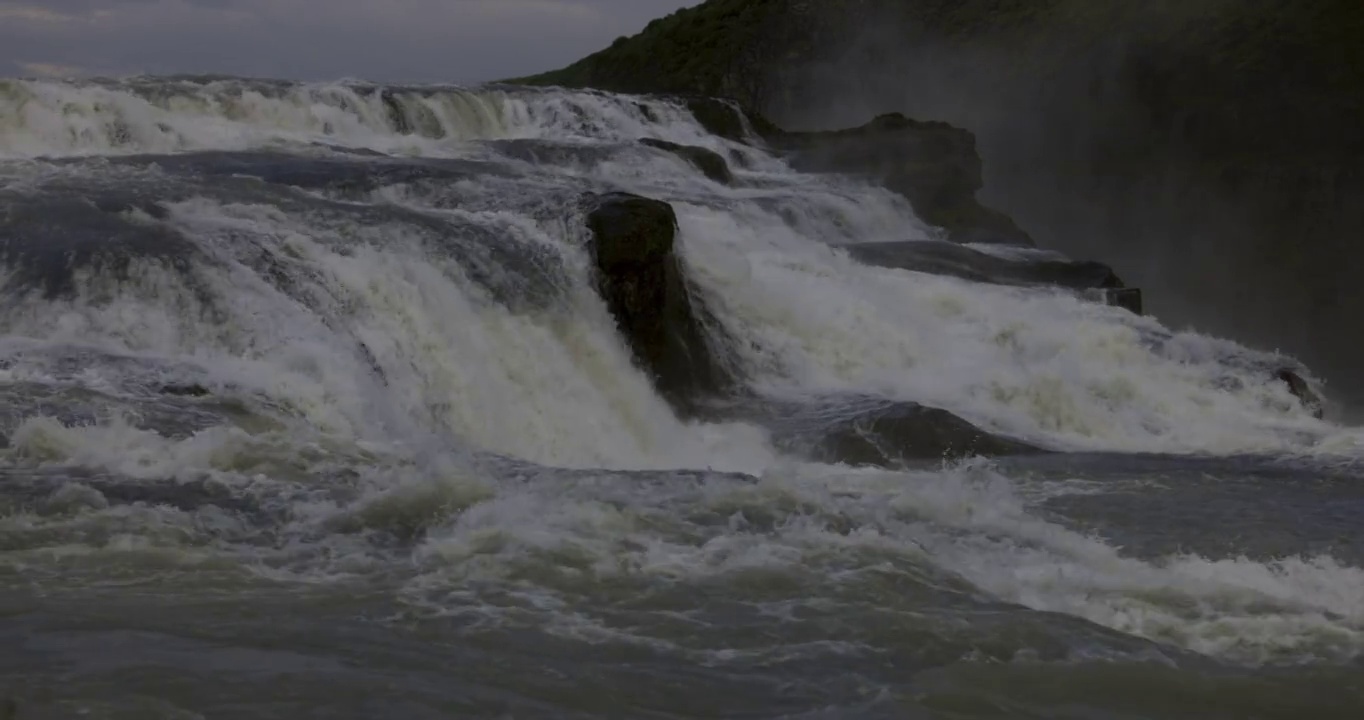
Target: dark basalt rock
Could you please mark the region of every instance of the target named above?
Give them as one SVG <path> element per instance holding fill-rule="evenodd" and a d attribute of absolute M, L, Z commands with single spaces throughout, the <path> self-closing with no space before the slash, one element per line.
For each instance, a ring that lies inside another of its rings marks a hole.
<path fill-rule="evenodd" d="M 713 181 L 723 184 L 730 184 L 733 179 L 730 169 L 724 158 L 717 153 L 708 149 L 696 146 L 683 145 L 653 138 L 644 138 L 639 141 L 641 144 L 677 155 L 691 164 Z"/>
<path fill-rule="evenodd" d="M 211 394 L 207 388 L 197 383 L 191 383 L 189 384 L 169 384 L 163 385 L 160 389 L 161 393 L 174 396 L 191 397 L 204 397 Z"/>
<path fill-rule="evenodd" d="M 784 132 L 761 115 L 728 99 L 709 96 L 675 96 L 666 97 L 685 106 L 692 114 L 695 120 L 709 133 L 732 141 L 750 144 L 754 141 L 782 136 Z"/>
<path fill-rule="evenodd" d="M 937 241 L 904 241 L 850 244 L 842 246 L 852 257 L 864 264 L 951 276 L 978 282 L 1012 285 L 1052 285 L 1072 289 L 1122 289 L 1125 285 L 1109 266 L 1099 262 L 1052 259 L 1033 259 L 1000 257 L 949 242 Z"/>
<path fill-rule="evenodd" d="M 1288 386 L 1289 392 L 1301 402 L 1304 408 L 1308 410 L 1315 418 L 1319 419 L 1323 418 L 1325 409 L 1323 401 L 1321 397 L 1300 374 L 1290 368 L 1281 368 L 1275 372 L 1275 378 Z"/>
<path fill-rule="evenodd" d="M 952 241 L 1033 246 L 1033 240 L 1004 214 L 981 205 L 975 195 L 982 186 L 982 169 L 973 134 L 945 123 L 913 120 L 897 113 L 879 116 L 861 127 L 834 131 L 783 133 L 770 138 L 774 146 L 785 151 L 792 168 L 802 172 L 851 174 L 875 182 L 905 197 L 922 220 L 944 229 Z"/>
<path fill-rule="evenodd" d="M 738 142 L 748 142 L 748 136 L 744 129 L 744 117 L 736 107 L 720 99 L 707 97 L 684 98 L 685 105 L 699 124 L 713 135 Z"/>
<path fill-rule="evenodd" d="M 617 322 L 639 365 L 651 375 L 660 394 L 685 416 L 693 413 L 698 399 L 717 396 L 732 386 L 733 380 L 716 360 L 701 320 L 704 311 L 689 292 L 675 246 L 677 227 L 675 214 L 669 203 L 624 193 L 590 195 L 585 199 L 593 205 L 586 218 L 592 234 L 591 250 L 596 270 L 597 288 Z"/>

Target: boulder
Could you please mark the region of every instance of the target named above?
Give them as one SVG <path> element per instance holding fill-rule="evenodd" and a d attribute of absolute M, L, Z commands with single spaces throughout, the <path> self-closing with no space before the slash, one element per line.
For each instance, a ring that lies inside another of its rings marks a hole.
<path fill-rule="evenodd" d="M 956 242 L 988 243 L 1032 246 L 1034 241 L 1007 216 L 980 204 L 975 194 L 982 186 L 982 166 L 972 133 L 945 123 L 910 119 L 896 112 L 879 116 L 861 127 L 833 131 L 780 133 L 768 136 L 773 146 L 785 152 L 792 167 L 800 172 L 853 174 L 879 184 L 905 197 L 921 219 L 946 231 L 948 238 Z"/>
<path fill-rule="evenodd" d="M 645 138 L 638 141 L 643 145 L 674 154 L 688 162 L 713 181 L 723 184 L 730 184 L 733 179 L 729 166 L 723 157 L 711 150 L 697 146 L 683 145 L 653 138 Z"/>
<path fill-rule="evenodd" d="M 865 264 L 956 277 L 977 282 L 1010 285 L 1049 285 L 1078 290 L 1124 288 L 1124 283 L 1107 264 L 1091 261 L 1077 261 L 1050 256 L 1032 257 L 1002 257 L 950 242 L 925 240 L 911 241 L 863 243 L 841 245 L 851 257 Z"/>
<path fill-rule="evenodd" d="M 597 289 L 617 323 L 639 366 L 652 377 L 658 391 L 683 415 L 693 415 L 698 400 L 723 394 L 734 382 L 716 358 L 702 322 L 704 307 L 690 294 L 675 246 L 677 227 L 674 211 L 668 203 L 622 192 L 588 196 L 587 224 L 592 236 L 590 249 L 596 272 Z"/>

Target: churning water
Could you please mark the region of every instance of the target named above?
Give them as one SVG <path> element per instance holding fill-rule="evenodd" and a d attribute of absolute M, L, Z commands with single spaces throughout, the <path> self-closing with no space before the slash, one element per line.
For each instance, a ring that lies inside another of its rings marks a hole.
<path fill-rule="evenodd" d="M 858 264 L 836 245 L 930 237 L 902 198 L 845 178 L 796 174 L 770 153 L 707 134 L 683 107 L 666 100 L 513 88 L 375 87 L 172 77 L 78 84 L 0 81 L 0 242 L 5 261 L 0 350 L 0 717 L 233 718 L 651 717 L 840 718 L 1359 718 L 1364 712 L 1364 432 L 1314 418 L 1267 372 L 1290 361 L 1051 289 L 1001 286 Z M 639 369 L 592 282 L 582 194 L 620 189 L 668 201 L 677 212 L 684 270 L 728 340 L 718 350 L 757 395 L 796 404 L 843 396 L 914 402 L 945 409 L 992 433 L 1057 451 L 1028 457 L 872 468 L 814 463 L 783 451 L 761 421 L 682 421 Z M 702 146 L 730 159 L 737 180 L 724 186 L 641 137 Z"/>

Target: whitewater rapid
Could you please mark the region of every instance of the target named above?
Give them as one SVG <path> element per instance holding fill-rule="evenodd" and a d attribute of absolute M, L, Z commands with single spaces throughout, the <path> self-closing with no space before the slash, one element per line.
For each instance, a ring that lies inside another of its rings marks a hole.
<path fill-rule="evenodd" d="M 8 297 L 0 322 L 0 382 L 35 391 L 12 402 L 3 461 L 12 468 L 83 468 L 147 482 L 206 483 L 285 508 L 280 556 L 252 552 L 252 571 L 316 582 L 378 571 L 394 559 L 349 530 L 425 520 L 400 596 L 422 611 L 509 621 L 529 615 L 567 633 L 607 632 L 588 613 L 564 609 L 583 578 L 658 578 L 677 583 L 736 573 L 789 571 L 857 582 L 886 568 L 849 564 L 850 554 L 869 553 L 939 589 L 1083 618 L 1101 626 L 1240 662 L 1357 657 L 1364 649 L 1364 572 L 1326 555 L 1275 560 L 1187 555 L 1143 560 L 1033 514 L 1008 474 L 980 460 L 906 473 L 812 464 L 782 455 L 757 423 L 681 421 L 638 368 L 592 283 L 580 197 L 584 191 L 624 190 L 669 201 L 677 212 L 685 271 L 733 343 L 721 349 L 760 395 L 793 400 L 860 394 L 942 407 L 990 431 L 1064 451 L 1270 456 L 1350 464 L 1364 455 L 1360 431 L 1314 418 L 1268 371 L 1292 361 L 1053 290 L 990 285 L 858 264 L 834 244 L 928 239 L 930 232 L 901 197 L 848 179 L 795 174 L 772 154 L 706 133 L 683 106 L 665 99 L 503 87 L 467 89 L 146 78 L 114 82 L 0 81 L 0 199 L 7 219 Z M 93 490 L 69 501 L 114 527 L 98 550 L 113 553 L 155 545 L 202 557 L 210 541 L 248 531 L 225 520 L 215 526 L 186 508 L 130 511 Z M 24 270 L 53 217 L 84 218 L 91 218 L 71 247 L 103 258 L 100 242 L 129 244 L 98 263 L 72 264 L 69 288 Z M 708 148 L 731 160 L 734 186 L 716 184 L 678 157 L 634 142 L 648 136 Z M 0 518 L 0 531 L 36 537 L 96 520 L 17 513 Z M 731 471 L 756 477 L 649 483 L 610 471 Z M 536 484 L 521 464 L 589 472 Z M 166 398 L 158 387 L 202 386 L 207 399 Z M 518 589 L 512 605 L 497 606 L 489 587 Z"/>

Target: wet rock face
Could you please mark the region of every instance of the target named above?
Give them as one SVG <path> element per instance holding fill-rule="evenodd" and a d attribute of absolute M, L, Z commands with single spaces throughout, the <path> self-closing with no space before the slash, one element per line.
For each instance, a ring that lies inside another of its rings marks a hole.
<path fill-rule="evenodd" d="M 1281 368 L 1275 372 L 1275 378 L 1287 385 L 1290 393 L 1300 401 L 1304 408 L 1308 410 L 1315 418 L 1320 419 L 1324 416 L 1325 408 L 1321 397 L 1300 374 L 1290 368 Z"/>
<path fill-rule="evenodd" d="M 733 105 L 718 98 L 702 97 L 690 97 L 682 100 L 696 121 L 707 131 L 719 137 L 738 142 L 746 142 L 748 138 L 744 130 L 744 119 Z"/>
<path fill-rule="evenodd" d="M 946 410 L 905 401 L 896 401 L 867 396 L 834 396 L 807 401 L 742 401 L 744 406 L 719 413 L 723 417 L 742 419 L 764 425 L 770 430 L 773 442 L 782 451 L 816 462 L 878 467 L 895 469 L 911 464 L 980 456 L 993 457 L 1044 454 L 1043 449 L 984 430 Z"/>
<path fill-rule="evenodd" d="M 1126 286 L 1108 265 L 1093 261 L 1080 261 L 1047 257 L 1001 257 L 950 242 L 928 241 L 904 241 L 848 244 L 842 246 L 853 258 L 865 264 L 956 277 L 977 282 L 1011 285 L 1052 285 L 1076 290 L 1095 289 L 1120 289 Z"/>
<path fill-rule="evenodd" d="M 785 151 L 793 168 L 804 172 L 849 174 L 863 177 L 905 197 L 922 220 L 945 230 L 952 241 L 1032 246 L 1034 241 L 1007 216 L 980 204 L 975 195 L 982 186 L 982 169 L 973 134 L 945 123 L 913 120 L 897 113 L 879 116 L 863 126 L 835 131 L 783 133 L 772 138 L 773 145 Z"/>
<path fill-rule="evenodd" d="M 1102 288 L 1084 291 L 1083 297 L 1107 305 L 1122 308 L 1136 315 L 1144 315 L 1143 295 L 1140 288 Z"/>
<path fill-rule="evenodd" d="M 729 185 L 734 179 L 727 163 L 723 157 L 711 150 L 696 146 L 683 145 L 653 138 L 644 138 L 639 141 L 641 144 L 677 155 L 695 167 L 714 182 Z"/>
<path fill-rule="evenodd" d="M 736 142 L 750 143 L 783 135 L 784 131 L 760 114 L 729 99 L 706 95 L 688 95 L 667 94 L 658 96 L 682 104 L 691 113 L 696 122 L 708 132 L 719 137 Z"/>
<path fill-rule="evenodd" d="M 698 400 L 724 393 L 734 382 L 718 362 L 700 320 L 703 310 L 689 292 L 675 246 L 677 230 L 676 216 L 669 203 L 624 193 L 588 196 L 591 207 L 586 220 L 592 235 L 591 250 L 596 271 L 597 287 L 640 366 L 651 375 L 660 394 L 685 416 L 693 413 Z"/>

